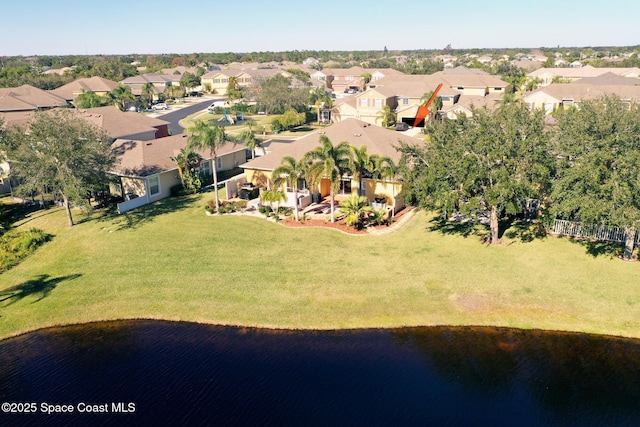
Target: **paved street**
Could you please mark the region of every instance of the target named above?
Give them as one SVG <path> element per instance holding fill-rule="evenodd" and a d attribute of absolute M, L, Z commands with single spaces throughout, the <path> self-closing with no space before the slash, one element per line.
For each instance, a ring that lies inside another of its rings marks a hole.
<path fill-rule="evenodd" d="M 215 101 L 225 99 L 218 97 L 208 97 L 204 98 L 185 98 L 189 101 L 171 104 L 167 112 L 149 114 L 153 117 L 169 122 L 169 129 L 172 135 L 182 134 L 184 128 L 178 123 L 184 118 L 205 109 Z"/>

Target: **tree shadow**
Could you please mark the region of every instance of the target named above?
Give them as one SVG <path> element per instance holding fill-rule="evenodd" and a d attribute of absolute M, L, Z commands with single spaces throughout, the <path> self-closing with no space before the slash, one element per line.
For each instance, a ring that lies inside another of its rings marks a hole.
<path fill-rule="evenodd" d="M 575 242 L 586 248 L 586 253 L 595 258 L 600 256 L 604 256 L 610 258 L 622 258 L 624 247 L 620 244 L 609 242 L 597 241 L 579 240 L 575 240 L 571 239 Z"/>
<path fill-rule="evenodd" d="M 76 274 L 52 278 L 47 274 L 41 274 L 32 279 L 25 282 L 0 291 L 0 307 L 5 307 L 13 304 L 31 296 L 37 296 L 37 299 L 31 303 L 37 302 L 47 297 L 57 286 L 61 282 L 76 279 L 82 275 Z"/>
<path fill-rule="evenodd" d="M 527 222 L 520 220 L 509 221 L 505 220 L 503 225 L 501 221 L 501 229 L 504 225 L 504 229 L 501 234 L 504 233 L 504 236 L 513 240 L 519 240 L 524 243 L 530 242 L 536 239 L 542 239 L 546 237 L 547 233 L 543 225 L 538 222 Z"/>
<path fill-rule="evenodd" d="M 435 218 L 431 220 L 430 231 L 437 231 L 442 234 L 459 235 L 465 238 L 471 236 L 475 236 L 483 238 L 487 235 L 488 231 L 485 226 L 471 221 L 452 221 L 441 218 Z"/>
<path fill-rule="evenodd" d="M 130 229 L 136 229 L 154 221 L 157 217 L 189 208 L 195 204 L 197 200 L 196 195 L 188 195 L 166 198 L 134 209 L 121 214 L 118 213 L 115 206 L 103 211 L 101 215 L 95 219 L 101 222 L 107 222 L 112 223 L 116 231 L 120 231 Z"/>

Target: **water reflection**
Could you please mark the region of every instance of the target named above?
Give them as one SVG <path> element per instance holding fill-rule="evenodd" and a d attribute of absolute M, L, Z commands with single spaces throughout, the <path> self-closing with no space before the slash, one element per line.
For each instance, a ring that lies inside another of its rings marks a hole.
<path fill-rule="evenodd" d="M 391 330 L 304 332 L 262 330 L 150 321 L 105 322 L 45 330 L 0 342 L 0 401 L 60 404 L 134 402 L 135 413 L 117 414 L 110 410 L 107 414 L 11 415 L 11 425 L 102 424 L 106 425 L 175 424 L 262 424 L 456 425 L 640 425 L 640 341 L 575 334 L 562 334 L 489 328 L 410 328 Z"/>

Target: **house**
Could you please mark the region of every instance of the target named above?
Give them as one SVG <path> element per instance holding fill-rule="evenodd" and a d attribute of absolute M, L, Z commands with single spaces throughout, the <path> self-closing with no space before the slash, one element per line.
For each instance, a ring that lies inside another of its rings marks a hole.
<path fill-rule="evenodd" d="M 299 161 L 307 153 L 319 145 L 321 136 L 326 136 L 334 145 L 344 141 L 356 147 L 366 146 L 368 155 L 387 156 L 393 160 L 395 164 L 399 163 L 400 155 L 396 148 L 401 143 L 412 144 L 419 143 L 418 139 L 359 120 L 350 118 L 339 122 L 289 143 L 271 143 L 266 154 L 241 165 L 244 170 L 248 182 L 263 188 L 269 188 L 272 184 L 272 173 L 281 163 L 283 157 L 290 156 Z M 378 199 L 385 198 L 387 207 L 396 211 L 404 207 L 403 188 L 402 183 L 398 181 L 377 180 L 370 177 L 363 178 L 363 187 L 358 191 L 358 181 L 351 176 L 344 176 L 341 182 L 338 196 L 348 196 L 352 194 L 363 194 L 371 204 Z M 299 207 L 304 208 L 312 202 L 312 193 L 303 181 L 299 193 Z M 323 179 L 318 190 L 321 197 L 326 197 L 330 191 L 329 180 Z M 287 200 L 282 206 L 294 206 L 296 202 L 292 191 L 286 190 Z"/>
<path fill-rule="evenodd" d="M 388 76 L 397 76 L 405 74 L 394 69 L 368 69 L 360 67 L 352 67 L 347 69 L 333 68 L 328 68 L 315 72 L 311 74 L 311 79 L 325 82 L 326 87 L 336 93 L 343 93 L 351 89 L 359 91 L 364 90 L 367 83 L 363 76 L 367 74 L 371 74 L 371 83 Z"/>
<path fill-rule="evenodd" d="M 596 99 L 605 95 L 614 95 L 630 104 L 640 102 L 640 82 L 638 78 L 632 77 L 625 77 L 611 72 L 607 72 L 596 77 L 587 77 L 576 80 L 571 83 L 554 83 L 524 95 L 522 100 L 532 109 L 543 109 L 547 115 L 559 108 L 578 106 L 583 100 Z"/>
<path fill-rule="evenodd" d="M 118 83 L 98 76 L 96 76 L 89 78 L 81 78 L 56 89 L 50 90 L 50 92 L 60 97 L 65 99 L 69 102 L 73 102 L 78 95 L 88 92 L 92 92 L 99 96 L 106 96 L 114 89 L 118 87 Z"/>
<path fill-rule="evenodd" d="M 18 87 L 14 88 L 0 88 L 0 112 L 4 113 L 32 111 L 62 107 L 69 107 L 67 99 L 49 91 L 43 90 L 27 84 Z"/>
<path fill-rule="evenodd" d="M 636 67 L 626 68 L 618 68 L 614 67 L 608 68 L 597 68 L 587 64 L 586 66 L 577 68 L 541 68 L 531 72 L 526 75 L 528 80 L 532 80 L 537 78 L 541 81 L 540 86 L 547 86 L 558 80 L 569 82 L 575 81 L 579 79 L 590 77 L 596 77 L 608 73 L 612 73 L 623 77 L 640 78 L 640 68 Z"/>
<path fill-rule="evenodd" d="M 102 107 L 75 110 L 81 117 L 103 129 L 113 140 L 125 138 L 139 140 L 150 140 L 167 137 L 169 134 L 168 126 L 169 122 L 134 112 L 123 112 L 114 106 L 106 106 Z"/>
<path fill-rule="evenodd" d="M 26 84 L 16 88 L 0 88 L 0 118 L 6 127 L 17 126 L 26 126 L 37 110 L 38 111 L 64 107 L 72 107 L 65 98 L 57 95 L 49 91 L 43 90 Z"/>
<path fill-rule="evenodd" d="M 391 76 L 370 82 L 366 91 L 355 95 L 337 100 L 332 111 L 332 118 L 335 122 L 349 118 L 353 118 L 365 121 L 372 124 L 381 125 L 381 112 L 386 104 L 396 113 L 397 121 L 413 125 L 419 106 L 425 101 L 424 95 L 435 90 L 442 83 L 438 96 L 442 102 L 442 112 L 453 118 L 458 110 L 470 115 L 469 105 L 479 105 L 491 106 L 509 90 L 509 84 L 496 77 L 479 70 L 472 70 L 462 67 L 457 67 L 452 69 L 438 72 L 430 75 L 411 75 Z M 459 103 L 462 108 L 453 109 Z"/>
<path fill-rule="evenodd" d="M 636 104 L 640 102 L 640 86 L 634 85 L 601 85 L 581 84 L 575 83 L 555 83 L 537 90 L 524 96 L 523 101 L 532 109 L 543 109 L 548 115 L 558 108 L 563 108 L 577 106 L 585 100 L 596 99 L 606 95 L 613 95 L 630 104 Z"/>
<path fill-rule="evenodd" d="M 229 81 L 232 77 L 236 79 L 239 89 L 248 88 L 254 86 L 258 86 L 261 80 L 265 80 L 279 74 L 290 78 L 291 74 L 283 70 L 276 68 L 248 69 L 235 68 L 233 69 L 215 70 L 205 74 L 201 78 L 201 85 L 209 92 L 221 95 L 226 95 L 228 87 Z"/>
<path fill-rule="evenodd" d="M 148 84 L 151 84 L 156 94 L 164 93 L 167 87 L 172 86 L 180 86 L 180 82 L 182 78 L 182 74 L 169 74 L 147 73 L 136 76 L 129 77 L 121 81 L 120 83 L 125 86 L 130 87 L 132 93 L 137 96 L 141 95 L 144 87 Z"/>
<path fill-rule="evenodd" d="M 180 183 L 177 167 L 172 158 L 179 154 L 187 145 L 188 135 L 182 134 L 155 140 L 118 139 L 114 142 L 113 147 L 118 157 L 119 161 L 117 168 L 111 173 L 119 178 L 119 185 L 112 185 L 111 193 L 121 195 L 124 201 L 118 204 L 118 211 L 122 213 L 135 208 L 170 196 L 172 187 Z M 217 172 L 234 169 L 247 160 L 247 152 L 246 147 L 241 145 L 228 144 L 217 150 Z M 211 176 L 213 169 L 210 153 L 205 151 L 197 151 L 202 158 L 198 170 L 205 176 Z"/>

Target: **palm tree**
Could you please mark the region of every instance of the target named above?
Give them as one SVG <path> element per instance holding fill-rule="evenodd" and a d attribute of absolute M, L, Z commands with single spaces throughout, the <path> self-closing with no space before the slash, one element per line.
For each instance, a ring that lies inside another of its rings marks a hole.
<path fill-rule="evenodd" d="M 228 142 L 224 128 L 217 125 L 212 126 L 207 122 L 200 120 L 196 120 L 191 127 L 186 130 L 189 134 L 187 147 L 190 149 L 199 149 L 204 150 L 208 149 L 210 153 L 212 164 L 215 197 L 216 207 L 216 212 L 220 206 L 218 190 L 217 169 L 217 151 Z"/>
<path fill-rule="evenodd" d="M 281 190 L 277 188 L 273 188 L 268 190 L 262 191 L 259 198 L 262 203 L 269 203 L 270 206 L 274 211 L 277 216 L 279 208 L 279 202 L 286 200 L 286 194 Z M 273 203 L 276 203 L 276 207 L 277 208 L 273 209 Z"/>
<path fill-rule="evenodd" d="M 354 225 L 357 229 L 362 228 L 364 218 L 366 214 L 373 211 L 371 207 L 368 204 L 367 198 L 354 194 L 340 203 L 342 212 L 346 215 L 345 220 L 348 225 Z"/>
<path fill-rule="evenodd" d="M 358 195 L 362 195 L 362 180 L 363 174 L 373 172 L 375 165 L 375 160 L 378 156 L 368 154 L 366 146 L 363 145 L 359 148 L 351 145 L 352 153 L 351 171 L 354 177 L 358 180 Z"/>
<path fill-rule="evenodd" d="M 254 132 L 250 129 L 245 129 L 247 130 L 242 131 L 238 137 L 237 136 L 237 141 L 247 146 L 248 149 L 251 150 L 251 158 L 254 159 L 255 157 L 255 151 L 258 147 L 262 148 L 261 141 L 255 138 Z M 263 152 L 264 155 L 264 149 Z"/>
<path fill-rule="evenodd" d="M 331 108 L 333 101 L 329 93 L 324 87 L 319 87 L 310 91 L 309 98 L 308 100 L 310 105 L 312 104 L 316 107 L 318 124 L 321 122 L 320 108 L 324 106 L 330 108 Z"/>
<path fill-rule="evenodd" d="M 98 96 L 95 92 L 91 91 L 86 91 L 82 88 L 82 92 L 75 98 L 74 103 L 76 107 L 81 109 L 90 108 L 100 107 L 104 105 L 107 105 L 109 101 L 104 97 Z"/>
<path fill-rule="evenodd" d="M 299 222 L 298 191 L 298 180 L 304 176 L 305 169 L 303 162 L 297 162 L 292 156 L 286 156 L 282 158 L 281 163 L 272 173 L 274 188 L 278 188 L 285 184 L 294 190 L 295 207 L 295 220 Z"/>
<path fill-rule="evenodd" d="M 389 105 L 384 105 L 382 109 L 382 110 L 379 111 L 377 118 L 381 120 L 381 123 L 382 127 L 387 127 L 396 122 L 396 115 L 393 111 Z"/>
<path fill-rule="evenodd" d="M 392 190 L 392 196 L 393 204 L 392 217 L 395 213 L 395 178 L 399 171 L 398 167 L 389 156 L 381 156 L 376 159 L 376 164 L 374 173 L 374 177 L 380 178 L 380 179 L 391 182 Z"/>
<path fill-rule="evenodd" d="M 121 111 L 125 111 L 127 107 L 127 102 L 135 100 L 135 96 L 133 95 L 129 86 L 120 85 L 115 88 L 110 92 L 109 91 L 109 96 L 118 107 Z"/>
<path fill-rule="evenodd" d="M 200 155 L 189 149 L 185 147 L 174 157 L 170 159 L 175 162 L 178 168 L 179 177 L 181 181 L 183 188 L 190 190 L 190 189 L 185 181 L 185 176 L 189 178 L 189 182 L 191 182 L 191 173 L 195 168 L 197 164 L 201 161 Z"/>
<path fill-rule="evenodd" d="M 361 80 L 361 90 L 365 90 L 364 89 L 369 82 L 370 82 L 372 78 L 372 74 L 367 72 L 368 73 L 364 73 L 360 76 Z"/>
<path fill-rule="evenodd" d="M 316 147 L 305 155 L 306 159 L 310 164 L 307 168 L 307 173 L 317 179 L 321 178 L 328 179 L 330 184 L 331 222 L 335 222 L 335 194 L 339 189 L 343 175 L 350 170 L 351 156 L 351 151 L 349 143 L 344 141 L 335 146 L 333 144 L 326 135 L 321 135 L 320 140 L 321 146 Z"/>
<path fill-rule="evenodd" d="M 150 107 L 154 99 L 155 89 L 152 83 L 148 82 L 143 85 L 141 92 L 141 98 L 147 105 L 147 107 Z"/>

